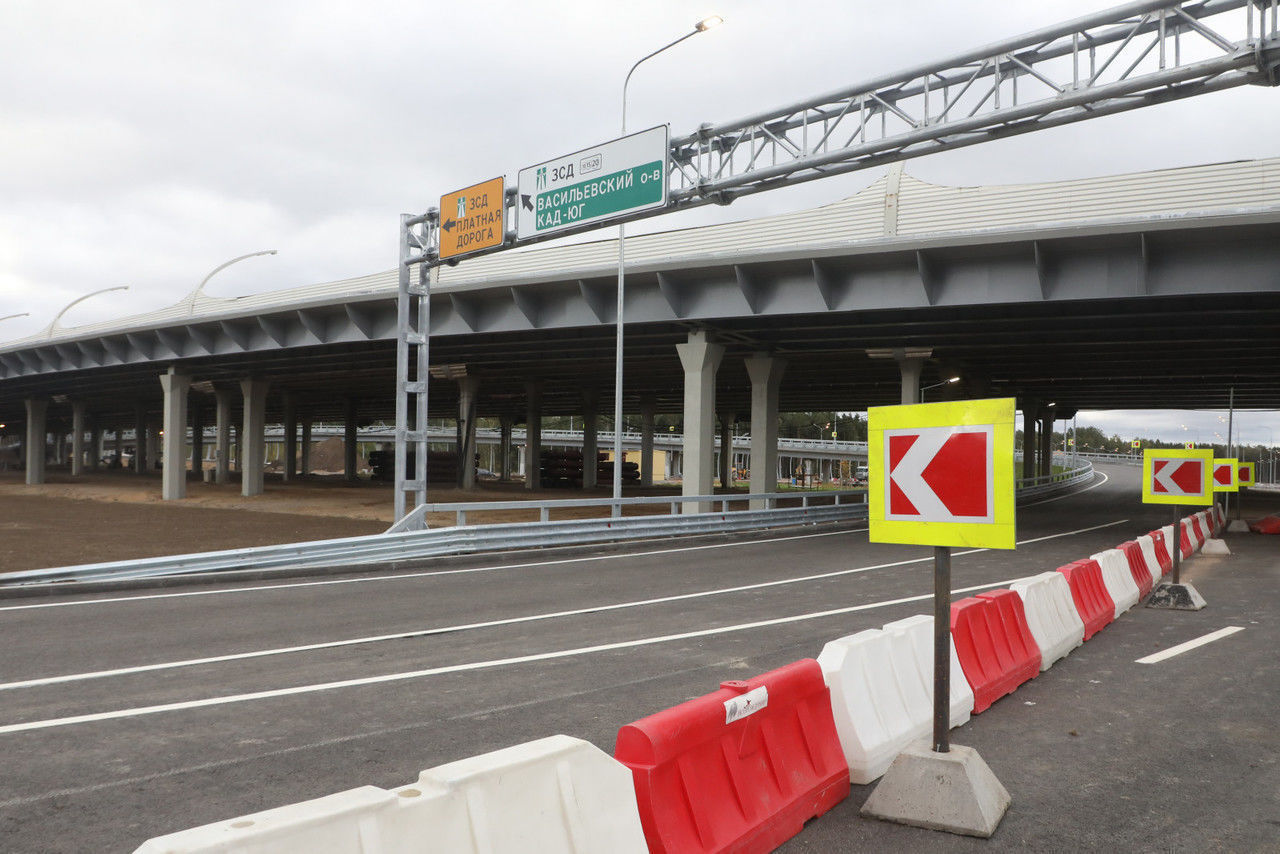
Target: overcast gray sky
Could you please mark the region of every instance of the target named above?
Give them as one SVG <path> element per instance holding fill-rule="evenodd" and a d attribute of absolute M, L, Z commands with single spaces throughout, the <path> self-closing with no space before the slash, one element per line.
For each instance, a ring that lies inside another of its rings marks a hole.
<path fill-rule="evenodd" d="M 446 192 L 535 163 L 618 135 L 622 81 L 630 65 L 714 11 L 728 21 L 643 65 L 630 84 L 629 127 L 669 123 L 674 134 L 778 105 L 1118 4 L 1111 0 L 832 2 L 781 3 L 776 0 L 648 0 L 641 2 L 498 0 L 482 3 L 395 0 L 236 2 L 6 0 L 0 6 L 0 315 L 31 313 L 0 324 L 0 341 L 35 333 L 73 298 L 102 287 L 131 287 L 78 305 L 62 322 L 71 326 L 163 307 L 188 294 L 213 267 L 234 256 L 271 247 L 280 254 L 239 263 L 210 282 L 209 294 L 226 297 L 360 275 L 395 267 L 399 213 L 423 211 Z M 1247 87 L 912 161 L 907 171 L 934 183 L 972 185 L 1083 177 L 1280 154 L 1280 92 Z M 864 171 L 648 222 L 634 230 L 665 229 L 805 208 L 851 195 L 880 174 Z"/>

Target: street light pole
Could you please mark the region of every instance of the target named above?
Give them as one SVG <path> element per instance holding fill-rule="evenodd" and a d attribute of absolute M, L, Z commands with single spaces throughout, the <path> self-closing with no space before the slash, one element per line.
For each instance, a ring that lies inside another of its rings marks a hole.
<path fill-rule="evenodd" d="M 186 299 L 189 304 L 189 316 L 194 314 L 194 307 L 198 298 L 202 295 L 204 288 L 212 277 L 224 269 L 234 264 L 252 257 L 277 254 L 277 250 L 273 249 L 250 253 L 234 258 L 219 265 L 206 275 L 200 284 Z"/>
<path fill-rule="evenodd" d="M 128 290 L 128 286 L 115 286 L 94 291 L 78 298 L 67 304 L 54 318 L 42 333 L 47 338 L 52 338 L 57 328 L 58 321 L 74 306 L 96 295 L 113 291 Z"/>
<path fill-rule="evenodd" d="M 613 496 L 616 502 L 621 499 L 622 468 L 623 462 L 622 437 L 624 325 L 625 263 L 625 224 L 618 224 L 618 260 L 615 359 L 615 379 Z M 627 96 L 630 79 L 635 71 L 641 64 L 699 33 L 704 32 L 724 22 L 720 16 L 711 16 L 698 22 L 691 31 L 635 62 L 626 75 L 622 92 L 621 131 L 624 137 L 627 132 Z M 612 509 L 612 516 L 621 516 L 621 504 L 615 503 Z"/>
<path fill-rule="evenodd" d="M 929 390 L 958 382 L 960 381 L 961 377 L 957 376 L 953 376 L 938 383 L 931 384 L 920 389 L 920 402 L 924 402 L 924 393 Z"/>

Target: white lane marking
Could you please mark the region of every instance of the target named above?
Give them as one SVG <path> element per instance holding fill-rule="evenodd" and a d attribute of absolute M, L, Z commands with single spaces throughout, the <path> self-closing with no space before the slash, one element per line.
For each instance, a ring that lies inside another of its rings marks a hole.
<path fill-rule="evenodd" d="M 600 561 L 715 549 L 741 547 L 864 532 L 866 528 L 803 534 L 764 539 L 680 547 L 638 552 L 627 552 L 512 564 L 503 564 L 448 570 L 438 570 L 386 575 L 274 584 L 237 588 L 137 595 L 95 599 L 0 606 L 0 611 L 9 611 L 121 603 L 147 600 L 249 593 L 274 590 L 400 580 L 427 577 L 466 574 L 511 569 L 527 569 L 585 562 Z M 156 577 L 157 581 L 191 576 Z M 219 580 L 215 576 L 208 576 L 209 580 Z"/>
<path fill-rule="evenodd" d="M 814 620 L 867 610 L 933 599 L 931 592 L 926 594 L 747 623 L 582 647 L 367 677 L 186 701 L 12 724 L 0 726 L 1 735 L 87 723 L 209 707 L 416 679 L 431 676 L 496 668 L 652 645 Z M 952 593 L 967 593 L 1007 585 L 1018 579 L 1014 578 L 955 590 Z"/>
<path fill-rule="evenodd" d="M 1087 487 L 1065 495 L 1044 499 L 1018 506 L 1025 507 L 1029 507 L 1061 500 L 1075 496 L 1099 487 L 1106 484 L 1110 479 L 1108 475 L 1102 472 L 1097 472 L 1103 479 L 1097 483 L 1091 485 Z"/>
<path fill-rule="evenodd" d="M 1144 664 L 1155 664 L 1239 632 L 1244 631 L 1244 627 L 1229 626 L 1219 630 L 1148 656 L 1136 660 L 1135 663 Z"/>
<path fill-rule="evenodd" d="M 54 798 L 82 795 L 109 789 L 142 784 L 189 774 L 205 772 L 326 748 L 429 728 L 450 722 L 463 721 L 522 710 L 537 706 L 616 691 L 622 688 L 642 685 L 658 680 L 724 666 L 738 659 L 731 657 L 720 661 L 662 673 L 600 685 L 551 697 L 541 696 L 501 705 L 476 708 L 453 715 L 426 718 L 412 722 L 292 745 L 272 750 L 214 760 L 192 765 L 169 768 L 156 772 L 80 786 L 53 790 L 36 795 L 14 797 L 0 802 L 0 810 L 29 805 Z"/>
<path fill-rule="evenodd" d="M 933 557 L 923 557 L 881 564 L 724 588 L 552 612 L 457 625 L 405 631 L 389 634 L 246 652 L 31 679 L 0 684 L 1 691 L 80 681 L 254 658 L 313 651 L 324 649 L 405 639 L 514 624 L 541 621 L 646 606 L 807 582 L 931 561 Z M 1019 546 L 1088 532 L 1126 523 L 1127 519 L 1083 529 L 1020 541 Z M 952 553 L 953 558 L 978 553 L 987 549 L 974 549 Z"/>

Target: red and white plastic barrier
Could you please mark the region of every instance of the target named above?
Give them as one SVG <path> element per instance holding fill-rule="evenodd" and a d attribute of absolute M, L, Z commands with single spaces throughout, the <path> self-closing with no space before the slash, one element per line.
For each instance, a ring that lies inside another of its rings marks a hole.
<path fill-rule="evenodd" d="M 915 670 L 914 654 L 908 638 L 878 629 L 870 629 L 829 642 L 823 648 L 817 659 L 831 694 L 832 712 L 852 783 L 864 785 L 883 775 L 899 752 L 912 742 L 928 734 L 932 723 L 930 694 L 926 692 Z"/>
<path fill-rule="evenodd" d="M 1091 556 L 1092 560 L 1096 561 L 1101 569 L 1103 582 L 1114 605 L 1116 618 L 1136 604 L 1140 597 L 1139 589 L 1130 570 L 1128 561 L 1124 554 L 1117 549 L 1109 549 Z"/>
<path fill-rule="evenodd" d="M 1009 590 L 996 590 L 954 602 L 951 606 L 952 633 L 960 663 L 975 696 L 974 715 L 983 712 L 994 702 L 1038 674 L 1040 670 L 1040 651 L 1027 625 L 1020 596 Z"/>
<path fill-rule="evenodd" d="M 428 850 L 468 852 L 559 852 L 612 851 L 640 854 L 647 851 L 629 771 L 593 745 L 563 734 L 424 770 L 415 783 L 391 791 L 369 786 L 154 838 L 137 849 L 138 854 L 231 854 L 366 854 Z"/>
<path fill-rule="evenodd" d="M 720 690 L 626 725 L 618 731 L 615 758 L 632 770 L 641 822 L 651 853 L 698 854 L 702 852 L 769 852 L 800 831 L 806 820 L 822 814 L 849 795 L 849 773 L 833 721 L 829 692 L 817 661 L 806 659 L 748 680 L 724 682 Z"/>
<path fill-rule="evenodd" d="M 1157 555 L 1155 538 L 1148 533 L 1137 538 L 1137 542 L 1142 556 L 1143 565 L 1151 578 L 1153 587 L 1161 581 L 1163 574 L 1163 569 L 1160 557 Z"/>
<path fill-rule="evenodd" d="M 1170 549 L 1172 526 L 1152 530 L 1149 535 L 1153 542 L 1154 551 L 1159 565 L 1162 576 L 1170 573 L 1172 568 L 1172 553 Z"/>
<path fill-rule="evenodd" d="M 1057 570 L 1068 583 L 1076 609 L 1084 624 L 1084 640 L 1088 640 L 1095 634 L 1114 620 L 1116 615 L 1114 603 L 1107 590 L 1102 577 L 1102 571 L 1097 561 L 1090 559 L 1073 562 Z"/>
<path fill-rule="evenodd" d="M 922 615 L 828 642 L 817 659 L 831 693 L 833 715 L 853 784 L 867 784 L 882 776 L 897 755 L 914 740 L 926 737 L 932 732 L 933 664 L 933 619 Z M 973 693 L 966 681 L 952 642 L 950 649 L 951 664 L 949 714 L 950 726 L 955 727 L 968 721 L 973 707 Z"/>
<path fill-rule="evenodd" d="M 1179 521 L 1180 537 L 1183 558 L 1189 558 L 1199 549 L 1200 545 L 1193 531 L 1189 518 L 1184 518 Z"/>
<path fill-rule="evenodd" d="M 1146 561 L 1139 543 L 1135 540 L 1124 543 L 1117 547 L 1124 555 L 1134 581 L 1139 589 L 1139 600 L 1150 593 L 1154 583 L 1151 574 L 1146 565 Z"/>
<path fill-rule="evenodd" d="M 1021 597 L 1028 626 L 1041 654 L 1041 672 L 1083 643 L 1085 627 L 1080 614 L 1076 609 L 1067 580 L 1061 573 L 1051 571 L 1013 582 L 1009 588 Z"/>
<path fill-rule="evenodd" d="M 934 640 L 933 617 L 926 615 L 919 615 L 883 625 L 885 631 L 901 635 L 909 641 L 914 657 L 916 672 L 923 685 L 932 711 L 933 696 L 934 666 L 933 660 Z M 974 705 L 974 695 L 959 661 L 953 636 L 950 649 L 949 700 L 949 723 L 952 728 L 963 725 L 970 719 Z"/>

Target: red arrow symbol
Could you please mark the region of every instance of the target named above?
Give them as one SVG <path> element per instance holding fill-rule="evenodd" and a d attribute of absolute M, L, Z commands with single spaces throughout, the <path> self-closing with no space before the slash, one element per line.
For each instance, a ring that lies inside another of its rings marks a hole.
<path fill-rule="evenodd" d="M 1228 464 L 1224 464 L 1215 467 L 1214 474 L 1215 481 L 1220 485 L 1227 486 L 1231 485 L 1231 466 Z"/>
<path fill-rule="evenodd" d="M 1155 460 L 1153 466 L 1153 493 L 1173 493 L 1175 487 L 1181 494 L 1198 495 L 1202 492 L 1202 461 L 1196 460 Z"/>
<path fill-rule="evenodd" d="M 919 511 L 905 494 L 892 476 L 893 471 L 906 453 L 919 439 L 919 435 L 896 435 L 889 437 L 890 491 L 890 507 L 889 512 L 896 515 L 919 515 Z"/>
<path fill-rule="evenodd" d="M 951 435 L 922 472 L 922 479 L 934 492 L 953 516 L 985 517 L 987 511 L 986 477 L 987 439 L 986 433 L 964 432 Z"/>

